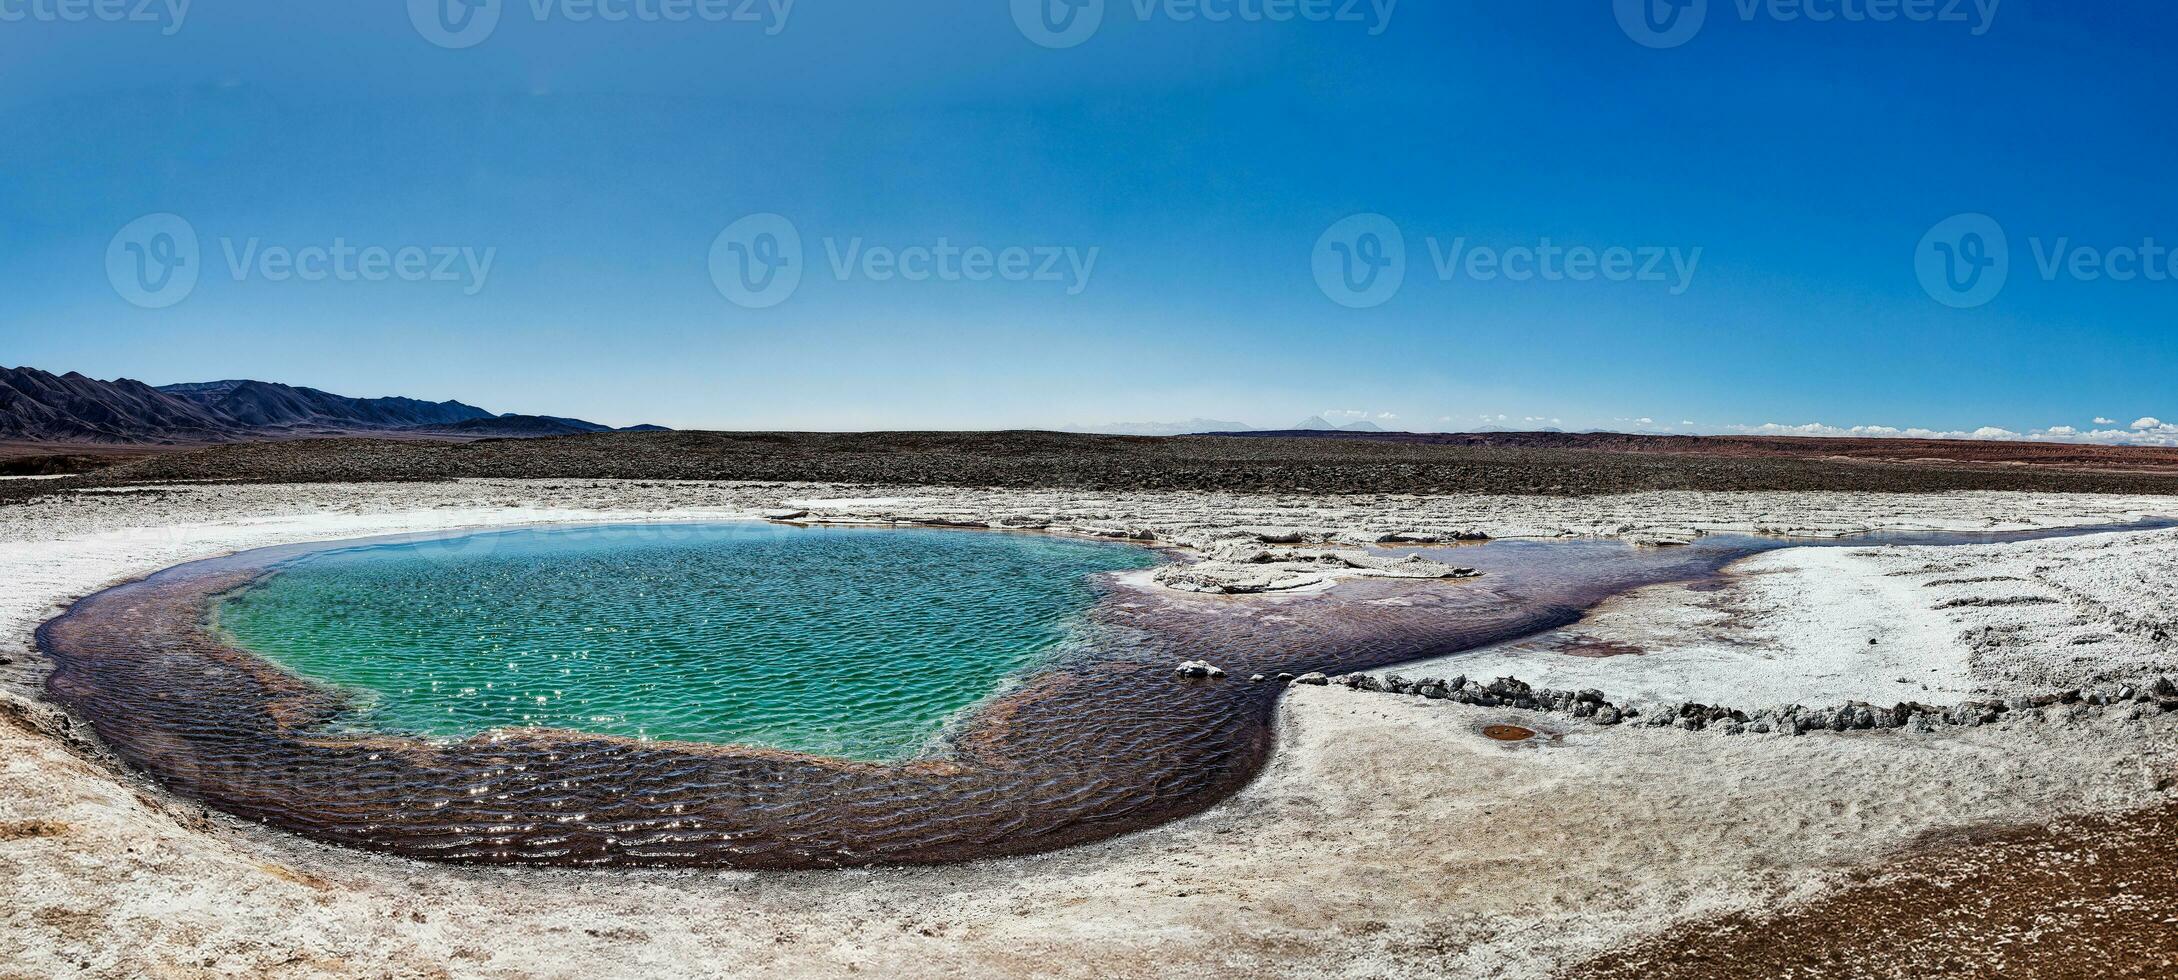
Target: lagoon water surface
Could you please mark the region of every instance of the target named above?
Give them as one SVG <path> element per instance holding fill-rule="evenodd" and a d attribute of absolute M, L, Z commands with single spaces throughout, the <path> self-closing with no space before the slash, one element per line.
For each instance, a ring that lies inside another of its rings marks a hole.
<path fill-rule="evenodd" d="M 216 622 L 235 646 L 351 696 L 352 707 L 336 724 L 349 729 L 461 738 L 498 728 L 550 728 L 639 738 L 751 745 L 868 761 L 912 758 L 957 714 L 998 690 L 1008 677 L 1056 652 L 1097 597 L 1091 575 L 1153 566 L 1155 554 L 1140 548 L 1020 534 L 975 534 L 917 529 L 791 528 L 757 523 L 531 529 L 340 549 L 298 557 L 218 606 Z"/>

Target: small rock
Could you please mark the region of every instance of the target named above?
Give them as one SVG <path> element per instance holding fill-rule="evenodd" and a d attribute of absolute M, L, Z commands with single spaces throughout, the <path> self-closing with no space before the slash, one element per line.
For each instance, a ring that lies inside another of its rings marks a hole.
<path fill-rule="evenodd" d="M 1175 667 L 1175 673 L 1184 678 L 1222 678 L 1226 676 L 1225 672 L 1221 669 L 1204 661 L 1187 661 Z"/>
<path fill-rule="evenodd" d="M 1328 676 L 1320 672 L 1308 672 L 1293 679 L 1293 684 L 1316 686 L 1326 686 L 1329 682 Z"/>
<path fill-rule="evenodd" d="M 1250 682 L 1258 684 L 1263 683 L 1268 679 L 1266 675 L 1261 673 L 1255 673 L 1249 678 Z"/>

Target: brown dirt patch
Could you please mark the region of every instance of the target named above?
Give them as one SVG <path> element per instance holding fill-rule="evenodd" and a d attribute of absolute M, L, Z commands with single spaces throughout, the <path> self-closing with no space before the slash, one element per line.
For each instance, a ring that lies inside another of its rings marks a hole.
<path fill-rule="evenodd" d="M 0 822 L 0 841 L 12 841 L 28 839 L 48 838 L 61 836 L 68 832 L 69 828 L 67 824 L 56 821 L 44 820 L 27 820 Z"/>
<path fill-rule="evenodd" d="M 1911 977 L 2113 978 L 2178 976 L 2178 805 L 2128 815 L 2083 819 L 1940 845 L 1859 877 L 1829 897 L 1765 916 L 1734 915 L 1681 927 L 1575 968 L 1567 975 L 1598 978 Z"/>

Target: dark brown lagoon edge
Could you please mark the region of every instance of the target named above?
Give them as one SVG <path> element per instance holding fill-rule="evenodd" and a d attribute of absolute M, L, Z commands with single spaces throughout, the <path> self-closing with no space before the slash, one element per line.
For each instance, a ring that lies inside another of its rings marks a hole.
<path fill-rule="evenodd" d="M 1737 557 L 1797 542 L 1721 537 L 1676 550 L 1637 549 L 1605 542 L 1502 543 L 1459 549 L 1458 562 L 1485 570 L 1486 578 L 1456 583 L 1351 581 L 1323 595 L 1218 599 L 1150 593 L 1109 582 L 1090 617 L 1091 651 L 1040 667 L 956 725 L 942 753 L 904 764 L 874 765 L 748 747 L 641 741 L 554 730 L 505 730 L 458 742 L 334 732 L 327 724 L 344 710 L 343 697 L 224 644 L 206 624 L 210 605 L 290 558 L 331 545 L 283 547 L 184 565 L 86 598 L 38 631 L 39 646 L 55 665 L 47 694 L 89 722 L 123 759 L 181 796 L 323 841 L 425 860 L 561 866 L 695 866 L 784 869 L 947 862 L 1042 852 L 1120 835 L 1203 811 L 1241 788 L 1268 760 L 1280 685 L 1248 683 L 1251 673 L 1371 670 L 1567 626 L 1599 599 L 1648 583 L 1706 581 Z M 1198 658 L 1223 666 L 1227 679 L 1180 680 L 1172 666 Z M 1960 543 L 2008 537 L 1923 535 L 1880 538 L 1887 543 Z"/>

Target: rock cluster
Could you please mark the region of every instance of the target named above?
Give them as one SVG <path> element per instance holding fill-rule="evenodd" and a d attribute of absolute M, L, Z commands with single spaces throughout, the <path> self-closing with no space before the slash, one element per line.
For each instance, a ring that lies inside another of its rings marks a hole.
<path fill-rule="evenodd" d="M 1410 695 L 1484 707 L 1501 707 L 1565 715 L 1607 726 L 1625 724 L 1699 731 L 1712 728 L 1730 736 L 1744 733 L 1800 735 L 1821 731 L 1909 730 L 1928 733 L 1940 727 L 1976 727 L 2014 717 L 2046 717 L 2049 709 L 2069 707 L 2080 711 L 2127 705 L 2134 715 L 2178 712 L 2178 684 L 2165 677 L 2144 685 L 2129 684 L 2102 691 L 2073 690 L 2006 700 L 1973 700 L 1947 707 L 1908 702 L 1886 707 L 1858 701 L 1827 708 L 1787 705 L 1751 711 L 1691 702 L 1670 702 L 1638 706 L 1613 704 L 1596 690 L 1567 691 L 1535 688 L 1514 678 L 1499 678 L 1485 683 L 1463 677 L 1409 679 L 1393 673 L 1383 678 L 1357 673 L 1331 678 L 1312 673 L 1292 680 L 1295 684 L 1337 684 L 1356 690 Z"/>
<path fill-rule="evenodd" d="M 1568 691 L 1537 689 L 1514 678 L 1499 678 L 1486 683 L 1461 676 L 1448 680 L 1429 677 L 1411 680 L 1395 673 L 1382 679 L 1366 674 L 1349 674 L 1327 681 L 1357 690 L 1415 695 L 1430 699 L 1487 707 L 1508 707 L 1523 710 L 1564 714 L 1606 725 L 1616 725 L 1631 716 L 1630 712 L 1606 701 L 1602 693 L 1594 690 Z M 1295 683 L 1307 683 L 1305 677 Z"/>
<path fill-rule="evenodd" d="M 1391 545 L 1421 545 L 1442 543 L 1447 541 L 1468 542 L 1479 542 L 1491 540 L 1491 535 L 1480 531 L 1467 531 L 1445 534 L 1411 531 L 1385 533 L 1377 537 L 1377 543 Z"/>

